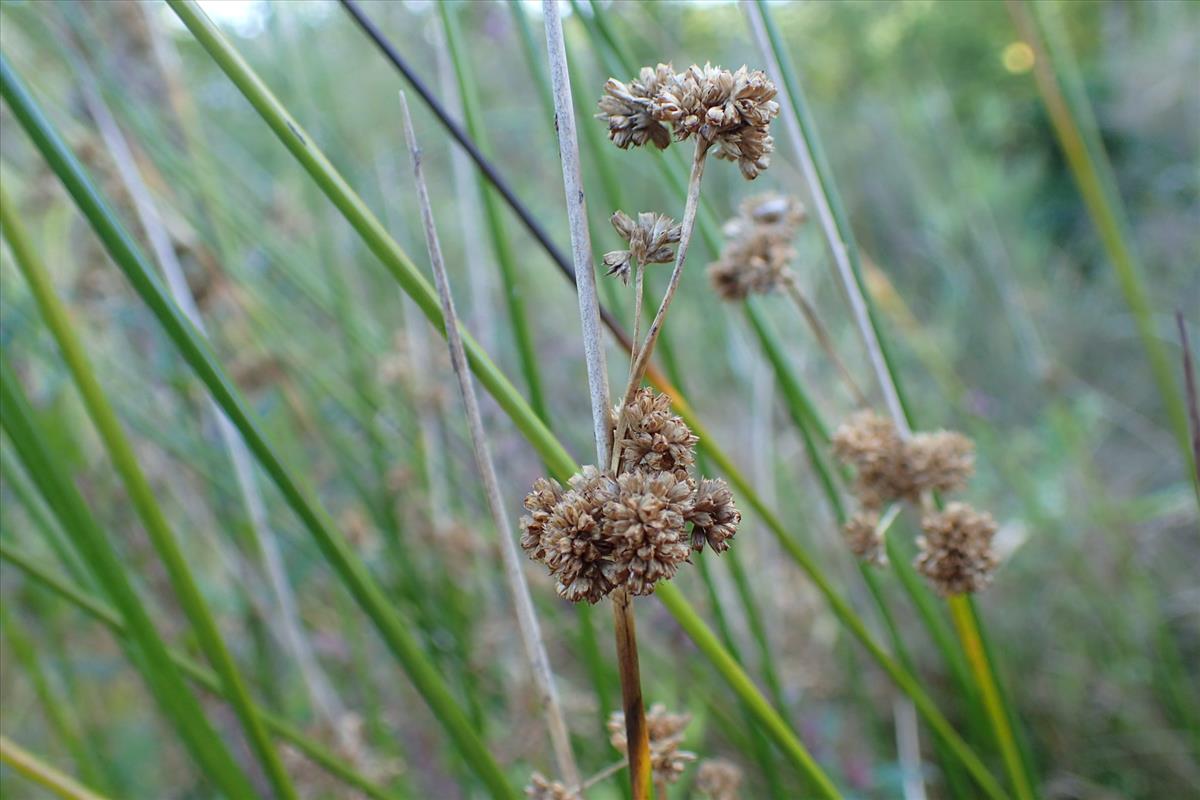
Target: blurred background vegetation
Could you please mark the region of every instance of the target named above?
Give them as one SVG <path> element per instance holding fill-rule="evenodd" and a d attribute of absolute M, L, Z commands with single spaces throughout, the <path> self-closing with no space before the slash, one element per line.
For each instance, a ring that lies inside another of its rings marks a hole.
<path fill-rule="evenodd" d="M 976 439 L 979 471 L 968 498 L 1000 519 L 1003 567 L 978 604 L 1039 792 L 1047 798 L 1187 797 L 1200 787 L 1200 736 L 1193 716 L 1200 682 L 1200 526 L 1192 483 L 1115 272 L 1057 140 L 1033 77 L 1036 57 L 1001 2 L 770 3 L 806 92 L 863 255 L 868 280 L 920 429 L 957 428 Z M 202 312 L 215 353 L 255 408 L 271 441 L 308 481 L 393 597 L 515 786 L 550 763 L 442 341 L 169 9 L 154 2 L 4 2 L 0 6 L 2 51 L 140 241 L 147 236 L 94 117 L 96 100 L 108 107 L 128 141 Z M 256 698 L 406 797 L 476 797 L 481 791 L 274 488 L 259 480 L 307 634 L 337 699 L 342 734 L 322 726 L 264 602 L 257 555 L 206 397 L 5 106 L 0 113 L 4 186 L 51 273 Z M 1082 80 L 1126 210 L 1152 304 L 1152 323 L 1182 387 L 1176 309 L 1199 341 L 1200 4 L 1166 1 L 1046 3 L 1037 11 Z M 213 797 L 214 791 L 169 733 L 110 633 L 8 562 L 4 563 L 3 733 L 54 763 L 121 797 Z M 789 721 L 847 797 L 902 797 L 894 687 L 846 634 L 751 512 L 736 541 L 771 647 L 758 647 L 725 562 L 712 562 L 710 587 L 693 568 L 675 581 L 711 622 L 715 600 L 756 678 L 771 660 Z M 336 2 L 207 2 L 202 5 L 421 268 L 428 270 L 395 94 L 406 86 Z M 700 272 L 715 255 L 699 236 L 667 330 L 674 375 L 715 438 L 875 629 L 880 623 L 814 475 L 771 368 L 743 315 L 719 301 Z M 465 48 L 451 54 L 436 4 L 364 2 L 362 6 L 458 119 L 456 65 L 473 81 L 489 156 L 560 247 L 569 252 L 555 129 L 516 19 L 529 26 L 537 69 L 545 70 L 544 41 L 538 4 L 450 3 Z M 201 654 L 7 248 L 3 254 L 1 340 L 62 463 L 119 549 L 166 640 Z M 465 323 L 523 392 L 522 370 L 477 178 L 430 112 L 412 100 L 448 266 Z M 638 602 L 646 698 L 692 714 L 687 749 L 743 765 L 746 797 L 770 796 L 736 700 L 660 605 Z M 584 462 L 592 434 L 576 305 L 571 286 L 512 215 L 502 209 L 552 430 Z M 598 3 L 609 29 L 635 61 L 763 66 L 737 3 Z M 613 685 L 609 617 L 598 613 L 600 662 L 581 653 L 574 612 L 533 564 L 528 571 L 585 772 L 615 761 L 602 721 L 619 699 L 592 691 L 592 671 Z M 583 149 L 596 253 L 618 248 L 604 200 L 617 191 L 627 210 L 682 214 L 680 199 L 657 172 L 658 152 Z M 783 296 L 757 301 L 821 415 L 832 426 L 852 411 L 835 373 Z M 861 385 L 871 377 L 816 223 L 799 238 L 796 267 Z M 969 727 L 965 702 L 892 572 L 878 574 L 921 681 L 956 725 Z M 3 541 L 50 566 L 49 518 L 4 440 Z M 809 197 L 779 122 L 772 167 L 751 185 L 732 169 L 710 167 L 703 196 L 720 219 L 750 195 L 769 189 Z M 595 34 L 593 7 L 563 7 L 578 106 L 589 109 L 607 77 L 630 78 Z M 484 412 L 512 516 L 542 463 L 489 398 Z M 284 761 L 308 796 L 351 796 L 293 752 Z M 925 787 L 931 797 L 974 796 L 951 787 L 923 729 Z M 240 758 L 250 758 L 226 706 L 207 697 L 209 715 Z M 80 754 L 45 711 L 47 691 L 68 714 Z M 5 797 L 39 797 L 12 770 L 0 770 Z M 629 295 L 608 280 L 601 298 L 628 321 Z M 999 775 L 999 760 L 985 731 L 967 735 Z M 782 767 L 783 797 L 805 796 L 797 777 Z M 910 542 L 916 522 L 903 515 L 894 532 Z M 627 362 L 613 348 L 609 367 L 619 379 Z M 594 797 L 621 797 L 615 783 L 596 789 Z"/>

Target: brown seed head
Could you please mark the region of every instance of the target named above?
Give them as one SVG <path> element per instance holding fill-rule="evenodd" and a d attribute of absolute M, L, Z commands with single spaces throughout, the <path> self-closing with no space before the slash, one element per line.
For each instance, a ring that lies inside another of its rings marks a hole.
<path fill-rule="evenodd" d="M 604 532 L 604 506 L 610 500 L 616 498 L 616 483 L 592 467 L 572 480 L 571 486 L 553 508 L 543 527 L 542 542 L 543 561 L 557 581 L 556 589 L 561 596 L 573 602 L 586 601 L 593 604 L 608 594 L 614 586 L 615 565 L 612 560 L 612 546 Z"/>
<path fill-rule="evenodd" d="M 696 789 L 701 792 L 707 794 L 711 800 L 737 800 L 740 786 L 743 776 L 742 769 L 732 762 L 725 759 L 708 759 L 700 763 L 696 777 Z"/>
<path fill-rule="evenodd" d="M 879 513 L 873 509 L 854 513 L 843 527 L 843 535 L 851 551 L 862 560 L 881 567 L 888 562 L 883 537 L 879 532 Z"/>
<path fill-rule="evenodd" d="M 676 141 L 698 136 L 704 143 L 716 145 L 718 158 L 737 162 L 744 177 L 751 180 L 768 167 L 774 141 L 769 133 L 769 123 L 779 112 L 779 104 L 773 100 L 776 93 L 775 86 L 761 70 L 749 71 L 744 65 L 734 72 L 707 64 L 702 68 L 696 65 L 673 77 L 659 93 L 652 108 L 656 119 L 672 122 Z"/>
<path fill-rule="evenodd" d="M 612 224 L 618 233 L 630 246 L 628 250 L 614 251 L 604 255 L 603 260 L 609 275 L 617 275 L 627 284 L 633 261 L 642 267 L 650 263 L 670 263 L 674 258 L 673 244 L 678 243 L 681 237 L 681 226 L 669 217 L 651 212 L 640 212 L 635 220 L 618 210 L 611 217 Z"/>
<path fill-rule="evenodd" d="M 934 432 L 915 434 L 906 445 L 906 464 L 911 486 L 910 493 L 918 495 L 925 490 L 944 492 L 957 491 L 963 489 L 974 470 L 974 444 L 969 438 L 957 432 L 943 430 Z"/>
<path fill-rule="evenodd" d="M 723 479 L 703 479 L 697 488 L 691 513 L 685 518 L 692 524 L 691 545 L 694 550 L 702 550 L 706 542 L 716 553 L 724 552 L 730 548 L 729 541 L 735 534 L 742 517 L 734 503 L 732 493 Z"/>
<path fill-rule="evenodd" d="M 625 412 L 626 432 L 620 444 L 622 471 L 672 471 L 681 479 L 687 479 L 687 470 L 695 462 L 695 446 L 699 440 L 682 418 L 672 413 L 668 396 L 643 386 L 636 393 Z"/>
<path fill-rule="evenodd" d="M 637 471 L 624 473 L 617 477 L 618 494 L 604 506 L 605 537 L 612 549 L 612 558 L 615 563 L 613 580 L 635 595 L 651 594 L 657 581 L 672 578 L 679 567 L 690 556 L 690 548 L 684 532 L 685 518 L 691 512 L 694 487 L 689 479 L 680 480 L 673 472 L 662 471 L 651 473 Z"/>
<path fill-rule="evenodd" d="M 651 755 L 651 767 L 655 782 L 672 783 L 681 776 L 686 764 L 696 759 L 695 754 L 678 749 L 684 738 L 683 732 L 692 719 L 688 714 L 670 714 L 663 704 L 655 703 L 647 710 L 646 723 Z M 621 753 L 627 755 L 628 747 L 625 725 L 625 716 L 623 712 L 613 712 L 607 723 L 611 744 Z"/>
<path fill-rule="evenodd" d="M 555 507 L 562 498 L 563 492 L 562 486 L 552 479 L 538 478 L 524 500 L 524 508 L 531 513 L 521 518 L 519 523 L 522 532 L 520 543 L 531 559 L 544 562 L 546 557 L 544 538 L 545 525 L 550 518 Z"/>
<path fill-rule="evenodd" d="M 670 144 L 670 134 L 654 113 L 657 97 L 663 87 L 675 77 L 671 65 L 659 64 L 654 68 L 644 67 L 637 78 L 626 84 L 611 78 L 606 83 L 604 88 L 605 94 L 598 103 L 599 112 L 595 117 L 607 121 L 610 139 L 620 148 L 625 149 L 631 146 L 643 146 L 648 140 L 661 150 Z"/>
<path fill-rule="evenodd" d="M 914 562 L 916 569 L 924 575 L 941 595 L 952 595 L 978 592 L 989 584 L 998 562 L 991 545 L 998 526 L 991 515 L 977 511 L 965 503 L 952 502 L 942 511 L 926 515 L 921 522 L 924 535 L 918 538 L 919 552 Z"/>
<path fill-rule="evenodd" d="M 525 796 L 531 800 L 581 800 L 581 795 L 559 782 L 550 780 L 537 771 L 531 774 L 531 784 L 525 787 Z"/>

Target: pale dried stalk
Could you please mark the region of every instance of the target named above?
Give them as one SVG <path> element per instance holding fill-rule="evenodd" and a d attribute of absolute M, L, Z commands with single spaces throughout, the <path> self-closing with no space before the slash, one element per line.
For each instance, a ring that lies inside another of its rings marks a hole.
<path fill-rule="evenodd" d="M 848 390 L 860 408 L 866 408 L 869 404 L 865 396 L 854 380 L 845 364 L 838 354 L 830 336 L 812 304 L 799 286 L 794 274 L 789 270 L 783 274 L 783 283 L 787 292 L 800 311 L 825 354 L 835 366 Z"/>
<path fill-rule="evenodd" d="M 234 476 L 259 552 L 266 580 L 276 607 L 279 633 L 284 649 L 295 663 L 312 702 L 314 712 L 335 730 L 341 728 L 336 724 L 346 711 L 319 663 L 301 625 L 295 596 L 288 579 L 282 555 L 255 478 L 252 456 L 237 430 L 210 397 L 208 403 L 216 421 L 220 438 L 233 466 Z M 138 168 L 134 155 L 118 125 L 83 65 L 77 64 L 83 99 L 112 158 L 122 183 L 132 200 L 136 214 L 164 276 L 172 298 L 192 324 L 207 337 L 205 325 L 177 257 L 169 234 Z M 162 61 L 167 55 L 159 42 L 155 53 Z M 148 20 L 152 32 L 157 29 Z"/>
<path fill-rule="evenodd" d="M 754 0 L 743 0 L 742 4 L 746 11 L 754 39 L 762 54 L 772 81 L 782 89 L 777 96 L 789 141 L 800 160 L 801 169 L 813 200 L 821 227 L 832 254 L 837 276 L 850 305 L 854 321 L 868 353 L 869 359 L 890 415 L 902 437 L 908 439 L 911 435 L 911 429 L 899 399 L 899 395 L 886 366 L 879 341 L 867 313 L 866 303 L 852 269 L 846 246 L 839 233 L 823 186 L 817 173 L 811 152 L 802 134 L 783 79 L 782 70 L 774 56 L 760 12 Z"/>
<path fill-rule="evenodd" d="M 617 421 L 614 442 L 621 442 L 626 428 L 625 410 L 631 403 L 649 364 L 649 360 L 665 320 L 666 313 L 681 280 L 682 270 L 694 228 L 698 207 L 700 186 L 708 149 L 711 143 L 701 138 L 697 138 L 681 227 L 681 236 L 677 248 L 675 262 L 670 282 L 647 332 L 645 342 L 639 346 L 635 340 L 634 345 L 636 354 L 633 358 L 628 382 L 622 397 L 621 412 Z M 612 473 L 616 473 L 619 466 L 620 448 L 615 448 L 611 463 Z"/>
<path fill-rule="evenodd" d="M 400 98 L 405 135 L 411 158 L 426 242 L 441 303 L 447 342 L 452 365 L 463 399 L 475 460 L 483 481 L 487 500 L 500 540 L 502 559 L 517 615 L 519 629 L 531 668 L 535 687 L 544 709 L 548 728 L 559 771 L 569 785 L 579 785 L 580 777 L 571 748 L 568 729 L 559 700 L 547 653 L 518 554 L 482 421 L 475 387 L 468 366 L 459 323 L 441 251 L 422 167 L 421 157 L 405 95 L 401 91 Z"/>
<path fill-rule="evenodd" d="M 551 83 L 576 277 L 598 465 L 602 467 L 609 462 L 609 395 L 593 263 L 580 164 L 578 142 L 565 47 L 557 0 L 542 0 Z M 645 800 L 649 789 L 650 763 L 649 740 L 640 680 L 635 620 L 632 599 L 624 588 L 617 588 L 611 595 L 615 627 L 618 664 L 628 743 L 628 759 L 633 800 Z M 612 453 L 619 453 L 617 437 L 613 442 Z"/>

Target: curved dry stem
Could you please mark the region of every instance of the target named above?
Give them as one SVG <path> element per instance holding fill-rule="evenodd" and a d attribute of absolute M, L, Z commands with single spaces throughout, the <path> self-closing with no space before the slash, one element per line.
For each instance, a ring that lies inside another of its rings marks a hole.
<path fill-rule="evenodd" d="M 421 152 L 417 143 L 405 94 L 399 94 L 403 116 L 404 130 L 412 163 L 424 232 L 445 322 L 446 337 L 453 369 L 463 398 L 471 441 L 477 466 L 481 474 L 488 503 L 500 540 L 503 563 L 517 615 L 519 629 L 531 667 L 535 687 L 544 710 L 551 740 L 560 773 L 571 784 L 579 784 L 580 777 L 570 744 L 569 732 L 558 696 L 545 646 L 502 497 L 494 464 L 484 429 L 475 387 L 470 374 L 456 309 L 451 292 L 421 164 Z"/>

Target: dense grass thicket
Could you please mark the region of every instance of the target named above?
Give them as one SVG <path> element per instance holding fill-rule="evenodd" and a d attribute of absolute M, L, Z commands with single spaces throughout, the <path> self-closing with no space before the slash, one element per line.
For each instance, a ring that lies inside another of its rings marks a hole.
<path fill-rule="evenodd" d="M 577 0 L 559 3 L 566 62 L 557 62 L 540 2 L 2 0 L 3 103 L 0 107 L 0 795 L 15 798 L 481 798 L 719 800 L 771 798 L 1184 798 L 1200 792 L 1200 420 L 1186 374 L 1200 338 L 1200 6 L 1187 2 L 652 2 Z M 677 95 L 652 96 L 663 141 L 619 149 L 595 112 L 610 76 L 625 84 L 662 61 L 658 79 L 682 91 L 690 64 L 762 70 L 774 87 L 737 106 L 744 126 L 759 113 L 775 142 L 769 162 L 729 161 L 732 124 L 669 116 Z M 473 381 L 453 367 L 398 92 L 404 91 Z M 629 334 L 646 334 L 679 259 L 681 280 L 649 355 L 646 389 L 618 415 L 592 414 L 602 353 L 613 405 L 630 381 Z M 569 76 L 587 219 L 564 201 L 563 96 L 554 91 Z M 587 328 L 570 274 L 586 232 L 609 330 Z M 612 425 L 632 442 L 602 474 L 587 472 Z M 601 548 L 546 553 L 540 525 Z M 651 251 L 639 250 L 639 212 L 663 213 Z M 554 516 L 589 509 L 603 535 Z M 564 499 L 538 478 L 566 481 L 583 469 Z M 475 430 L 460 387 L 479 392 Z"/>

